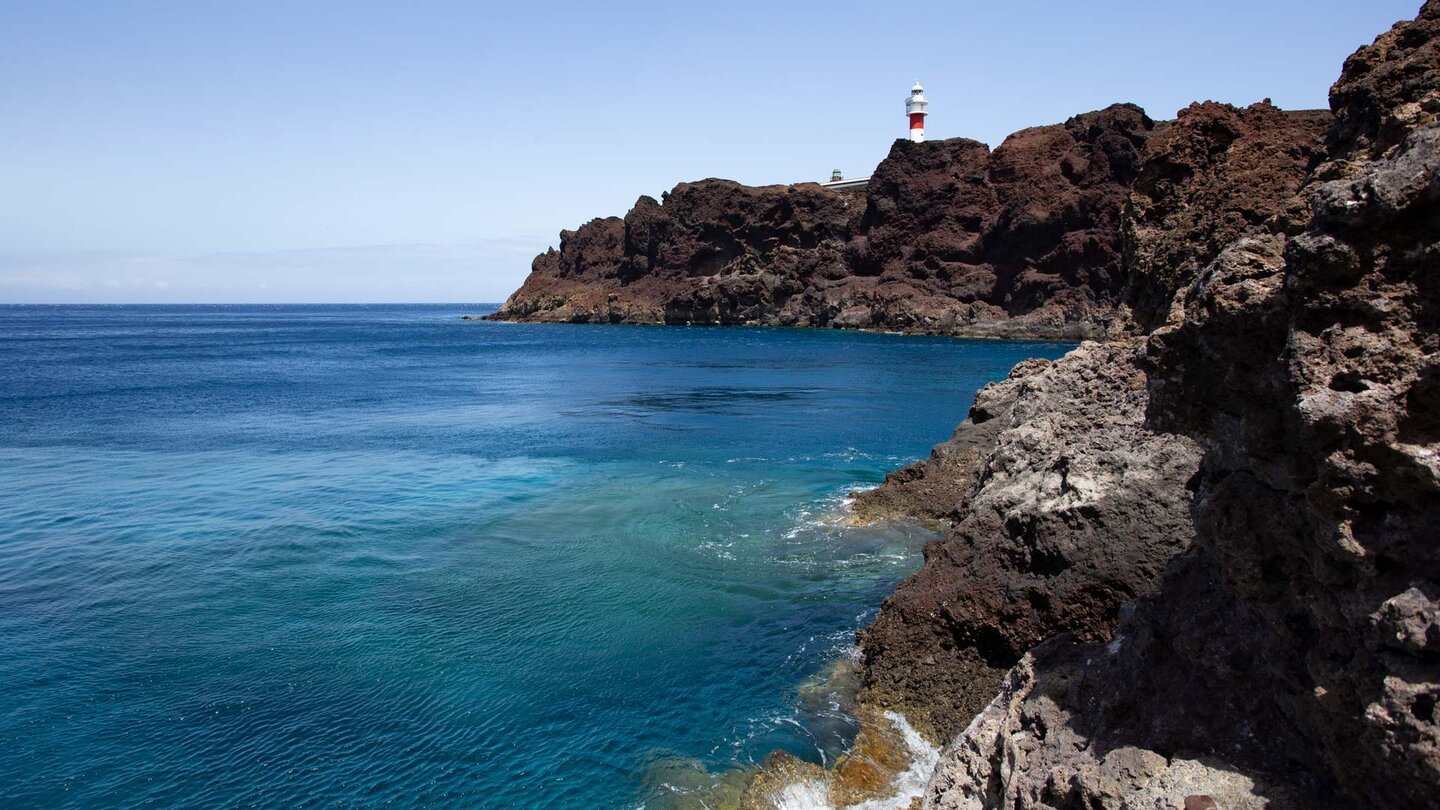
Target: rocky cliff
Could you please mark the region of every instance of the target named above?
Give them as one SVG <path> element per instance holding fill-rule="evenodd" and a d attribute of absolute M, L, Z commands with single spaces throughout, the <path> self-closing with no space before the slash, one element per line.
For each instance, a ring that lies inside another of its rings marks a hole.
<path fill-rule="evenodd" d="M 662 202 L 642 196 L 624 219 L 596 219 L 574 231 L 561 232 L 561 247 L 538 256 L 525 283 L 493 318 L 521 320 L 612 323 L 800 324 L 801 310 L 789 303 L 808 289 L 823 288 L 847 277 L 844 253 L 860 201 L 856 195 L 825 191 L 817 185 L 751 187 L 715 179 L 677 185 Z"/>
<path fill-rule="evenodd" d="M 1016 132 L 994 151 L 979 142 L 957 139 L 920 143 L 897 141 L 863 193 L 830 191 L 813 184 L 751 188 L 720 179 L 681 184 L 658 201 L 643 196 L 624 218 L 597 219 L 561 235 L 561 245 L 535 258 L 529 278 L 493 317 L 514 321 L 742 324 L 876 328 L 963 335 L 1065 338 L 1104 336 L 1130 283 L 1123 269 L 1122 210 L 1155 124 L 1133 105 L 1116 105 L 1057 125 Z M 1293 126 L 1297 141 L 1314 134 L 1303 115 Z"/>
<path fill-rule="evenodd" d="M 1057 362 L 1028 361 L 985 390 L 949 441 L 854 501 L 858 516 L 913 515 L 946 527 L 861 636 L 861 709 L 877 717 L 893 707 L 944 748 L 921 802 L 934 808 L 1440 807 L 1440 212 L 1440 0 L 1347 59 L 1326 111 L 1286 113 L 1265 102 L 1242 109 L 1206 102 L 1158 124 L 1127 104 L 1014 135 L 994 151 L 968 140 L 896 144 L 861 196 L 808 185 L 750 188 L 716 180 L 679 186 L 660 202 L 644 197 L 624 219 L 597 220 L 563 236 L 560 250 L 546 253 L 498 317 L 531 320 L 874 327 L 966 335 L 1094 338 Z M 851 777 L 809 766 L 806 777 L 827 790 Z M 773 795 L 762 779 L 745 795 L 757 807 Z"/>
<path fill-rule="evenodd" d="M 947 745 L 923 798 L 926 807 L 1435 807 L 1440 794 L 1440 336 L 1440 0 L 1429 0 L 1416 20 L 1399 25 L 1348 59 L 1330 97 L 1334 116 L 1320 145 L 1305 137 L 1324 117 L 1281 116 L 1266 104 L 1243 110 L 1199 104 L 1149 139 L 1122 222 L 1126 274 L 1123 306 L 1133 316 L 1133 335 L 1082 347 L 1054 364 L 1029 363 L 979 395 L 970 419 L 928 460 L 895 475 L 861 507 L 949 517 L 949 536 L 927 548 L 924 567 L 900 586 L 862 637 L 866 702 L 902 707 Z"/>
<path fill-rule="evenodd" d="M 1267 101 L 1241 109 L 1212 102 L 1194 104 L 1180 112 L 1176 121 L 1148 142 L 1141 171 L 1132 186 L 1121 226 L 1125 245 L 1126 304 L 1140 331 L 1148 331 L 1163 322 L 1182 285 L 1192 283 L 1201 268 L 1237 237 L 1270 221 L 1297 201 L 1295 196 L 1322 152 L 1320 136 L 1332 120 L 1329 111 L 1282 112 Z"/>

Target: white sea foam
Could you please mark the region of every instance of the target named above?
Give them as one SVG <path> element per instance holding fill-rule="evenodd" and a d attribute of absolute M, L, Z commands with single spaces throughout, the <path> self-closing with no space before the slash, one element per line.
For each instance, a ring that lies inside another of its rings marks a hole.
<path fill-rule="evenodd" d="M 813 781 L 789 785 L 769 796 L 777 810 L 835 810 L 829 801 L 827 786 L 823 783 Z"/>
<path fill-rule="evenodd" d="M 905 810 L 915 798 L 922 795 L 931 775 L 939 761 L 940 751 L 919 734 L 903 715 L 888 710 L 884 715 L 900 734 L 910 753 L 910 766 L 895 776 L 895 791 L 892 795 L 838 808 L 830 801 L 828 784 L 818 781 L 809 781 L 792 784 L 768 796 L 778 810 Z"/>
<path fill-rule="evenodd" d="M 851 520 L 853 499 L 850 494 L 863 485 L 848 486 L 825 497 L 811 507 L 800 508 L 795 514 L 792 528 L 783 535 L 784 539 L 793 540 L 814 532 L 844 530 L 851 527 Z"/>
<path fill-rule="evenodd" d="M 895 781 L 896 793 L 889 798 L 866 801 L 847 810 L 899 810 L 908 806 L 913 799 L 922 795 L 931 775 L 939 761 L 940 751 L 915 730 L 904 716 L 896 712 L 887 711 L 884 716 L 891 721 L 902 736 L 911 755 L 911 762 L 907 770 L 897 775 Z"/>
<path fill-rule="evenodd" d="M 736 556 L 732 549 L 736 546 L 734 541 L 726 541 L 709 540 L 699 543 L 696 547 L 697 550 L 708 554 L 715 558 L 730 561 L 736 560 Z"/>

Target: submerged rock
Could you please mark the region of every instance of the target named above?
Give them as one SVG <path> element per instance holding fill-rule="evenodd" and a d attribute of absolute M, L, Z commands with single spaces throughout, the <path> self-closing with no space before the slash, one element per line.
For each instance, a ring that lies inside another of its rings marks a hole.
<path fill-rule="evenodd" d="M 752 777 L 740 803 L 741 810 L 823 810 L 830 808 L 853 810 L 902 810 L 917 803 L 938 758 L 938 750 L 928 743 L 898 714 L 870 709 L 857 713 L 860 729 L 851 750 L 829 769 L 805 762 L 785 752 L 772 752 Z"/>

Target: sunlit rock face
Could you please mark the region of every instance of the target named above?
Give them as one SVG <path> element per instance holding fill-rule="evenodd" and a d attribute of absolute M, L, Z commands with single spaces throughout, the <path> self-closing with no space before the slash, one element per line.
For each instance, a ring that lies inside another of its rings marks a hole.
<path fill-rule="evenodd" d="M 996 150 L 967 139 L 895 143 L 863 193 L 832 191 L 814 184 L 750 187 L 716 179 L 680 184 L 659 201 L 643 196 L 624 218 L 599 219 L 561 235 L 561 247 L 536 257 L 530 277 L 494 317 L 515 320 L 595 322 L 743 324 L 890 329 L 960 335 L 1055 338 L 1103 336 L 1126 285 L 1121 268 L 1120 213 L 1154 123 L 1134 105 L 1116 105 L 1060 124 L 1017 132 Z"/>
<path fill-rule="evenodd" d="M 862 633 L 867 699 L 901 708 L 928 732 L 943 740 L 961 730 L 990 700 L 1005 673 L 1036 643 L 1064 631 L 1086 640 L 1107 640 L 1123 604 L 1155 588 L 1168 561 L 1193 541 L 1186 483 L 1197 470 L 1201 450 L 1187 437 L 1151 431 L 1144 425 L 1148 402 L 1145 374 L 1139 369 L 1141 339 L 1085 344 L 1056 363 L 1031 363 L 976 398 L 985 411 L 978 425 L 963 426 L 956 436 L 999 422 L 985 460 L 975 467 L 954 514 L 955 524 L 947 538 L 927 546 L 924 566 L 887 599 L 876 621 Z M 1002 413 L 991 417 L 987 409 L 1007 403 Z"/>
<path fill-rule="evenodd" d="M 1328 111 L 1283 112 L 1265 102 L 1243 109 L 1207 102 L 1182 111 L 1179 121 L 1155 123 L 1135 105 L 1118 104 L 1053 125 L 1017 131 L 995 149 L 965 138 L 923 142 L 896 141 L 862 192 L 829 190 L 815 184 L 755 187 L 714 179 L 678 185 L 659 200 L 642 196 L 624 218 L 597 219 L 561 235 L 560 248 L 537 256 L 525 283 L 493 317 L 504 320 L 802 326 L 882 329 L 969 336 L 1059 339 L 1101 338 L 1128 324 L 1132 309 L 1143 328 L 1153 326 L 1179 280 L 1194 275 L 1196 258 L 1173 262 L 1193 244 L 1211 255 L 1242 231 L 1261 223 L 1298 189 L 1313 161 Z"/>

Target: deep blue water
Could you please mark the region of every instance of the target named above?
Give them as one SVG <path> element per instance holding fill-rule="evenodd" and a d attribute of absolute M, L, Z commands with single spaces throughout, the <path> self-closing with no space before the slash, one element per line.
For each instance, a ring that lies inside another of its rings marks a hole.
<path fill-rule="evenodd" d="M 818 761 L 844 746 L 846 719 L 800 698 L 799 685 L 844 651 L 894 583 L 917 565 L 925 531 L 897 524 L 862 529 L 845 524 L 841 499 L 948 436 L 978 388 L 1027 356 L 1057 356 L 1068 347 L 805 330 L 510 325 L 458 321 L 481 306 L 0 307 L 0 807 L 257 806 L 661 807 L 678 791 L 781 746 Z"/>

